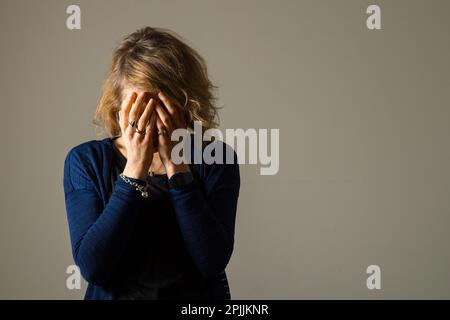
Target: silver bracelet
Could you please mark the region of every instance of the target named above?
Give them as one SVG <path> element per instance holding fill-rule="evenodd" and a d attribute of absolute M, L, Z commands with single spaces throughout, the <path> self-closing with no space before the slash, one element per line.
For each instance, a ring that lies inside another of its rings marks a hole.
<path fill-rule="evenodd" d="M 137 191 L 141 192 L 141 196 L 144 198 L 148 198 L 148 194 L 147 187 L 148 189 L 148 185 L 147 181 L 145 186 L 143 186 L 141 185 L 133 181 L 132 181 L 122 173 L 121 172 L 119 176 L 127 183 L 135 187 Z"/>

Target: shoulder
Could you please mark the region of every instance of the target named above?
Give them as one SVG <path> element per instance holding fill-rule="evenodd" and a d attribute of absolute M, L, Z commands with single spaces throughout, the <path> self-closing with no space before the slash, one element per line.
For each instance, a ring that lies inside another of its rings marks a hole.
<path fill-rule="evenodd" d="M 100 140 L 91 140 L 80 143 L 70 148 L 67 153 L 65 161 L 68 162 L 86 162 L 94 161 L 99 158 L 104 152 L 107 145 L 107 138 Z"/>
<path fill-rule="evenodd" d="M 107 138 L 102 140 L 91 140 L 77 144 L 69 149 L 65 157 L 64 164 L 64 185 L 67 190 L 74 188 L 85 188 L 92 185 L 92 181 L 97 181 L 96 177 L 101 170 L 100 169 L 103 165 L 106 158 L 105 154 L 107 151 Z"/>

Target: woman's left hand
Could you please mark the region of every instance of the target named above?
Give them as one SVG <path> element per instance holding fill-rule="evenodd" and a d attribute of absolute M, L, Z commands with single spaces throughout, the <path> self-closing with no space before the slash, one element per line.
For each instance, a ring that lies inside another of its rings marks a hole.
<path fill-rule="evenodd" d="M 174 164 L 171 158 L 171 153 L 176 141 L 172 141 L 171 138 L 172 132 L 176 129 L 181 128 L 186 129 L 187 125 L 185 116 L 182 112 L 181 108 L 175 105 L 161 92 L 159 92 L 158 97 L 162 104 L 158 103 L 155 109 L 158 115 L 156 123 L 158 130 L 158 151 L 162 162 L 166 170 L 169 179 L 175 172 L 186 172 L 190 171 L 189 167 L 186 163 Z"/>

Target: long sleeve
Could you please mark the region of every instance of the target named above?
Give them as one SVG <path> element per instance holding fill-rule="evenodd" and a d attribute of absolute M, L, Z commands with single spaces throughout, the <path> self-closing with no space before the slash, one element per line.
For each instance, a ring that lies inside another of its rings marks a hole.
<path fill-rule="evenodd" d="M 83 276 L 88 282 L 97 285 L 104 286 L 108 284 L 112 277 L 132 232 L 138 213 L 142 198 L 133 186 L 126 183 L 121 179 L 117 179 L 114 190 L 106 206 L 102 202 L 91 172 L 92 168 L 86 166 L 84 158 L 71 149 L 66 158 L 64 164 L 64 183 L 65 201 L 71 240 L 73 257 Z"/>
<path fill-rule="evenodd" d="M 203 275 L 207 277 L 216 275 L 225 269 L 233 251 L 236 212 L 240 186 L 240 177 L 236 154 L 234 154 L 235 160 L 234 164 L 217 164 L 207 165 L 207 172 L 204 181 L 204 189 L 196 179 L 188 184 L 176 189 L 170 189 L 171 200 L 174 205 L 178 221 L 183 238 L 190 253 L 197 267 Z"/>

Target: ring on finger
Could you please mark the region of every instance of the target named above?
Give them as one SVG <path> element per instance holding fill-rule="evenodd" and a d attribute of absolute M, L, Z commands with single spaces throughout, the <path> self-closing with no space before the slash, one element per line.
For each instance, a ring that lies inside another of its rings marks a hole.
<path fill-rule="evenodd" d="M 145 135 L 146 131 L 145 129 L 143 130 L 139 130 L 136 126 L 135 131 L 135 132 L 139 133 L 137 134 Z"/>
<path fill-rule="evenodd" d="M 130 120 L 129 123 L 130 126 L 133 127 L 134 127 L 136 123 L 135 120 Z"/>
<path fill-rule="evenodd" d="M 166 135 L 167 131 L 164 129 L 160 129 L 162 130 L 158 130 L 158 135 Z"/>

